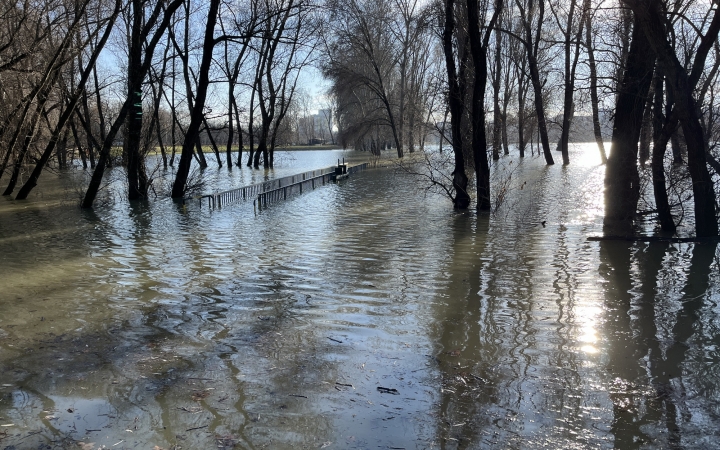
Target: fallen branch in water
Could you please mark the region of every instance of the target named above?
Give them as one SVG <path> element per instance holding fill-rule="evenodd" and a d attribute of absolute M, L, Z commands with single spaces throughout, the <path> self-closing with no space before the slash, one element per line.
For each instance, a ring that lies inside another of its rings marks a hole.
<path fill-rule="evenodd" d="M 377 390 L 381 393 L 386 393 L 395 395 L 399 395 L 399 391 L 397 389 L 391 388 L 387 388 L 379 386 L 378 385 Z"/>

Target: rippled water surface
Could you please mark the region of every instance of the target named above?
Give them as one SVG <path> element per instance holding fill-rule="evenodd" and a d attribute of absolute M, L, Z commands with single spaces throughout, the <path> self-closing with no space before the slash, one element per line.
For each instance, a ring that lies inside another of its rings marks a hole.
<path fill-rule="evenodd" d="M 248 202 L 213 210 L 193 204 L 183 207 L 162 198 L 130 205 L 111 189 L 92 213 L 77 209 L 78 174 L 43 175 L 43 188 L 25 203 L 2 199 L 0 210 L 0 448 L 163 449 L 274 448 L 714 448 L 720 438 L 718 253 L 714 244 L 587 242 L 587 236 L 601 234 L 603 170 L 591 147 L 576 146 L 570 167 L 547 167 L 537 158 L 500 160 L 494 187 L 508 190 L 503 206 L 492 216 L 453 212 L 446 199 L 426 194 L 414 178 L 393 169 L 372 169 L 259 210 Z M 275 172 L 216 169 L 205 175 L 205 191 L 220 190 L 328 166 L 345 154 L 339 151 L 280 154 Z"/>

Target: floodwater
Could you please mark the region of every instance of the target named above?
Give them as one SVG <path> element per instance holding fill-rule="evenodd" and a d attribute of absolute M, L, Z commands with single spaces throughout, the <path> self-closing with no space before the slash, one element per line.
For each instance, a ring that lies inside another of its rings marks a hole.
<path fill-rule="evenodd" d="M 453 212 L 447 199 L 427 194 L 414 178 L 391 168 L 366 170 L 337 185 L 326 185 L 261 210 L 246 202 L 214 210 L 192 204 L 184 208 L 164 199 L 129 205 L 110 187 L 94 212 L 80 211 L 76 206 L 82 183 L 76 174 L 44 175 L 42 186 L 28 202 L 3 199 L 0 209 L 0 449 L 107 449 L 464 448 L 717 448 L 720 437 L 720 326 L 718 253 L 715 244 L 589 242 L 586 237 L 601 234 L 603 169 L 592 146 L 575 146 L 570 167 L 546 167 L 539 158 L 504 158 L 496 169 L 496 186 L 508 187 L 504 205 L 492 216 Z M 208 170 L 204 190 L 209 191 L 332 165 L 344 152 L 301 152 L 280 159 L 276 171 Z"/>

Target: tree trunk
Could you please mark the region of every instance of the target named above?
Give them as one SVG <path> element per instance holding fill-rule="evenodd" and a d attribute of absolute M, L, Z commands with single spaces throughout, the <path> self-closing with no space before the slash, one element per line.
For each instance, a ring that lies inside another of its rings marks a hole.
<path fill-rule="evenodd" d="M 650 86 L 655 59 L 655 55 L 646 35 L 641 31 L 637 17 L 635 17 L 626 70 L 620 84 L 616 108 L 612 140 L 612 151 L 608 159 L 605 177 L 605 215 L 604 220 L 605 234 L 621 235 L 631 233 L 640 191 L 637 163 L 637 148 L 645 102 Z"/>
<path fill-rule="evenodd" d="M 453 200 L 456 209 L 468 209 L 470 202 L 470 197 L 467 191 L 468 181 L 465 166 L 465 159 L 463 151 L 461 120 L 463 112 L 463 100 L 460 83 L 465 81 L 459 80 L 456 68 L 453 41 L 456 25 L 454 12 L 455 0 L 446 0 L 443 34 L 443 48 L 448 78 L 449 90 L 448 101 L 451 119 L 452 144 L 454 156 L 453 186 L 455 193 Z"/>
<path fill-rule="evenodd" d="M 220 156 L 220 152 L 216 142 L 212 135 L 212 131 L 208 123 L 206 118 L 203 113 L 203 124 L 212 148 L 215 154 L 218 167 L 222 168 L 222 161 Z"/>
<path fill-rule="evenodd" d="M 650 146 L 652 138 L 652 123 L 654 99 L 655 97 L 653 89 L 655 83 L 653 82 L 649 91 L 643 114 L 642 125 L 639 143 L 639 164 L 644 168 L 646 163 L 650 156 Z"/>
<path fill-rule="evenodd" d="M 709 49 L 717 39 L 720 28 L 720 13 L 716 10 L 714 17 L 698 49 L 693 66 L 693 71 L 689 77 L 667 40 L 660 5 L 650 0 L 637 0 L 627 2 L 639 18 L 639 25 L 657 54 L 659 62 L 668 78 L 668 87 L 675 95 L 675 106 L 687 146 L 688 158 L 688 166 L 692 181 L 696 236 L 701 237 L 718 236 L 718 224 L 716 214 L 716 200 L 714 188 L 707 166 L 704 144 L 704 133 L 700 123 L 699 110 L 693 95 L 694 88 L 701 75 Z"/>
<path fill-rule="evenodd" d="M 226 146 L 226 162 L 228 169 L 232 169 L 233 164 L 232 159 L 232 148 L 234 140 L 234 121 L 233 117 L 234 95 L 234 84 L 229 82 L 228 105 L 228 134 Z"/>
<path fill-rule="evenodd" d="M 184 194 L 191 164 L 193 147 L 198 138 L 199 129 L 203 119 L 203 111 L 209 85 L 209 73 L 215 44 L 214 35 L 215 24 L 216 24 L 220 0 L 210 0 L 207 23 L 206 23 L 202 58 L 199 73 L 199 77 L 195 102 L 192 112 L 190 123 L 183 144 L 182 152 L 175 181 L 172 190 L 172 198 L 182 198 Z"/>
<path fill-rule="evenodd" d="M 586 16 L 586 46 L 588 54 L 588 59 L 590 82 L 590 91 L 592 114 L 594 135 L 597 143 L 601 158 L 601 162 L 603 165 L 607 163 L 607 155 L 605 150 L 599 113 L 599 102 L 597 80 L 597 71 L 594 53 L 594 45 L 592 39 L 592 31 L 591 26 L 592 20 L 589 11 Z"/>
<path fill-rule="evenodd" d="M 500 95 L 502 63 L 502 41 L 499 29 L 497 29 L 495 35 L 495 63 L 494 74 L 492 75 L 493 97 L 493 126 L 492 157 L 494 161 L 499 159 L 502 136 L 502 115 L 500 105 Z"/>
<path fill-rule="evenodd" d="M 19 192 L 16 198 L 18 200 L 26 199 L 30 192 L 37 184 L 39 178 L 53 151 L 53 148 L 57 145 L 60 135 L 75 112 L 77 104 L 84 92 L 85 86 L 95 66 L 97 60 L 112 31 L 115 21 L 120 11 L 121 3 L 119 0 L 116 3 L 114 12 L 110 19 L 106 29 L 99 43 L 94 50 L 85 70 L 82 73 L 76 91 L 67 103 L 65 109 L 59 118 L 52 136 L 42 155 L 39 159 L 32 173 Z"/>
<path fill-rule="evenodd" d="M 670 138 L 670 140 L 673 158 L 673 165 L 685 165 L 682 153 L 682 149 L 678 133 L 679 129 L 674 129 Z M 666 90 L 666 108 L 665 106 L 666 117 L 670 117 L 675 103 L 675 95 L 673 90 L 668 87 Z"/>
<path fill-rule="evenodd" d="M 479 9 L 478 0 L 467 0 L 468 18 L 468 29 L 470 48 L 472 54 L 474 70 L 474 77 L 472 101 L 472 146 L 476 178 L 477 200 L 477 210 L 487 210 L 491 209 L 490 188 L 490 179 L 485 126 L 485 105 L 484 100 L 487 77 L 487 50 L 490 34 L 497 20 L 502 9 L 502 0 L 496 0 L 494 13 L 482 39 L 479 22 Z M 496 39 L 500 37 L 496 29 Z M 496 77 L 499 79 L 499 72 Z M 495 106 L 499 109 L 499 105 Z"/>
<path fill-rule="evenodd" d="M 132 22 L 129 39 L 127 91 L 127 96 L 132 99 L 130 111 L 128 115 L 126 124 L 125 147 L 127 166 L 128 200 L 147 199 L 147 187 L 141 180 L 143 175 L 144 157 L 141 153 L 140 148 L 141 135 L 143 122 L 142 87 L 144 77 L 141 73 L 143 45 L 141 38 L 141 29 L 143 25 L 144 13 L 143 0 L 132 0 Z"/>
<path fill-rule="evenodd" d="M 577 37 L 575 45 L 574 61 L 572 55 L 572 31 L 573 19 L 577 2 L 576 0 L 570 0 L 567 24 L 564 34 L 564 88 L 563 115 L 561 129 L 561 135 L 559 149 L 561 153 L 563 161 L 563 165 L 569 165 L 569 136 L 571 123 L 574 116 L 574 109 L 575 69 L 579 55 L 579 34 Z M 579 29 L 582 29 L 583 21 L 581 20 L 579 24 Z"/>
<path fill-rule="evenodd" d="M 541 29 L 544 18 L 544 0 L 539 0 L 538 5 L 538 12 L 539 16 L 535 37 L 531 28 L 531 18 L 527 16 L 534 11 L 534 2 L 531 0 L 526 11 L 522 9 L 522 21 L 525 32 L 525 43 L 529 71 L 534 93 L 535 107 L 537 118 L 537 124 L 546 164 L 551 165 L 555 163 L 550 149 L 545 112 L 543 93 L 544 82 L 540 81 L 540 76 L 537 55 L 538 43 L 541 33 Z"/>

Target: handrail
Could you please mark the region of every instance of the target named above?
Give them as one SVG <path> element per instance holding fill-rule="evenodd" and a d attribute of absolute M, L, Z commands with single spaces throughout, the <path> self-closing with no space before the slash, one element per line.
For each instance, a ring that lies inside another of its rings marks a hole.
<path fill-rule="evenodd" d="M 182 199 L 184 204 L 188 200 L 197 200 L 202 204 L 203 199 L 208 199 L 208 207 L 215 208 L 241 201 L 246 201 L 252 198 L 254 203 L 262 197 L 263 202 L 266 206 L 269 201 L 279 200 L 279 192 L 283 191 L 283 199 L 287 198 L 288 193 L 292 194 L 293 188 L 298 187 L 301 194 L 305 185 L 314 189 L 317 181 L 321 180 L 323 185 L 336 178 L 336 167 L 330 167 L 306 172 L 250 185 L 216 193 Z M 367 168 L 368 162 L 351 167 L 341 166 L 345 168 L 348 175 Z"/>

